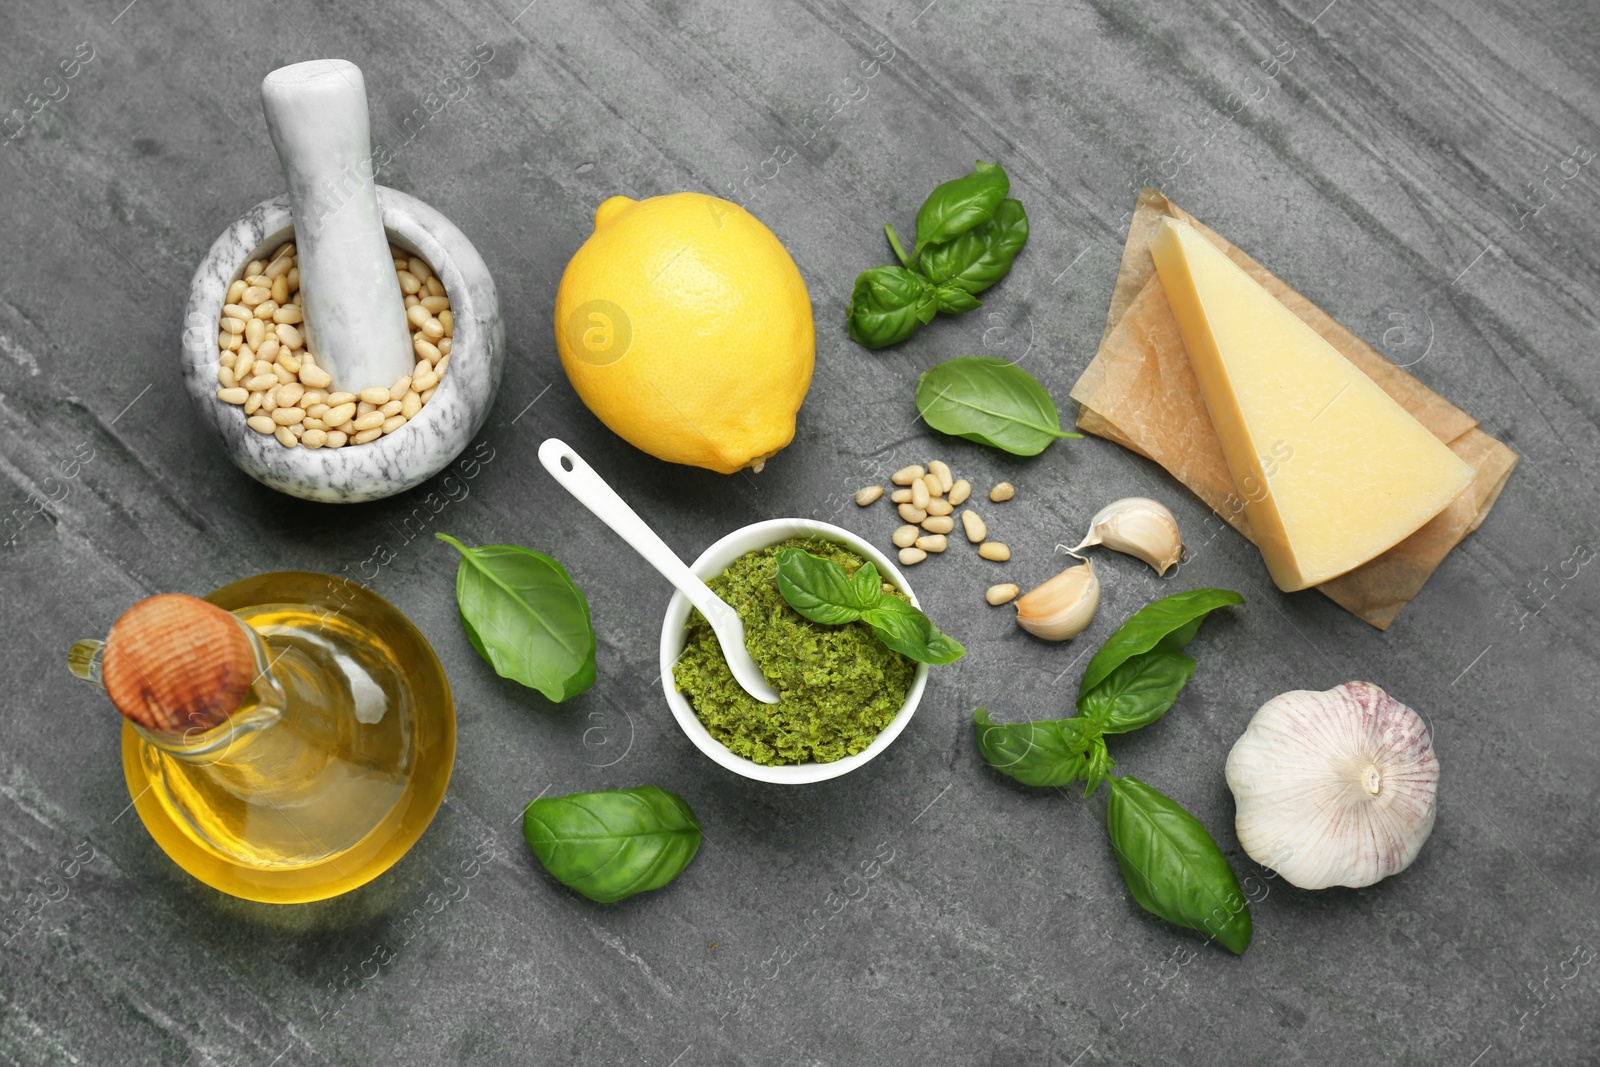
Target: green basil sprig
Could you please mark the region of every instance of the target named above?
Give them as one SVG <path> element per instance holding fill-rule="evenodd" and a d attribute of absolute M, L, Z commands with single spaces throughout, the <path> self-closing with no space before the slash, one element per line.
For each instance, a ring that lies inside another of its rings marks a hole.
<path fill-rule="evenodd" d="M 830 626 L 860 621 L 869 625 L 886 646 L 913 660 L 933 664 L 951 663 L 965 654 L 961 643 L 939 631 L 923 612 L 893 594 L 883 592 L 881 576 L 873 563 L 867 560 L 851 574 L 841 565 L 792 547 L 779 553 L 777 573 L 779 590 L 787 603 L 806 619 Z"/>
<path fill-rule="evenodd" d="M 885 233 L 900 266 L 871 268 L 856 278 L 846 315 L 850 338 L 872 350 L 907 340 L 938 313 L 957 314 L 982 306 L 975 296 L 1004 277 L 1029 236 L 1027 214 L 1018 200 L 1008 199 L 1009 179 L 1001 165 L 979 160 L 971 174 L 938 185 L 918 210 L 916 239 L 909 253 L 892 225 L 885 225 Z"/>
<path fill-rule="evenodd" d="M 1210 834 L 1197 819 L 1169 797 L 1130 775 L 1111 779 L 1106 825 L 1124 880 L 1136 902 L 1146 910 L 1174 924 L 1207 934 L 1236 955 L 1244 953 L 1251 939 L 1253 927 L 1249 908 L 1236 876 Z"/>
<path fill-rule="evenodd" d="M 1036 456 L 1057 438 L 1081 438 L 1081 434 L 1061 430 L 1059 412 L 1051 396 L 1035 378 L 1014 364 L 991 356 L 957 357 L 934 365 L 919 376 L 914 397 L 920 414 L 931 428 L 1022 456 Z"/>
<path fill-rule="evenodd" d="M 609 903 L 666 885 L 692 862 L 702 842 L 702 830 L 685 800 L 654 785 L 627 789 L 536 799 L 526 807 L 523 820 L 525 840 L 541 864 L 556 880 L 597 902 Z"/>
<path fill-rule="evenodd" d="M 469 548 L 444 532 L 435 536 L 453 546 L 461 555 L 456 581 L 456 595 L 462 624 L 471 645 L 501 676 L 535 689 L 556 703 L 590 689 L 596 679 L 595 640 L 586 599 L 559 562 L 541 553 L 510 544 Z"/>
<path fill-rule="evenodd" d="M 1091 660 L 1076 703 L 1075 718 L 996 725 L 983 707 L 973 712 L 979 751 L 992 767 L 1026 785 L 1063 787 L 1083 779 L 1087 798 L 1109 779 L 1108 830 L 1126 882 L 1137 903 L 1155 915 L 1209 935 L 1235 953 L 1242 953 L 1249 943 L 1252 925 L 1247 905 L 1233 872 L 1202 824 L 1168 797 L 1130 776 L 1113 777 L 1105 736 L 1129 732 L 1157 721 L 1171 708 L 1196 668 L 1195 660 L 1180 654 L 1211 610 L 1244 601 L 1235 591 L 1201 589 L 1175 594 L 1147 605 L 1118 628 Z"/>

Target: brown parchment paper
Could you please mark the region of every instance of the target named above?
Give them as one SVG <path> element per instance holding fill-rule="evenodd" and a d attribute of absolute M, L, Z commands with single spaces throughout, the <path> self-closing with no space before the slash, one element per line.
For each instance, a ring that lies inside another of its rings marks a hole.
<path fill-rule="evenodd" d="M 1315 588 L 1380 631 L 1387 628 L 1451 550 L 1484 520 L 1518 461 L 1516 453 L 1478 428 L 1475 420 L 1390 361 L 1236 247 L 1152 189 L 1140 192 L 1099 350 L 1070 393 L 1082 406 L 1077 427 L 1115 442 L 1161 465 L 1245 537 L 1251 537 L 1241 497 L 1237 494 L 1148 248 L 1160 220 L 1169 215 L 1191 224 L 1373 380 L 1476 471 L 1475 479 L 1449 507 L 1404 541 L 1355 570 Z"/>

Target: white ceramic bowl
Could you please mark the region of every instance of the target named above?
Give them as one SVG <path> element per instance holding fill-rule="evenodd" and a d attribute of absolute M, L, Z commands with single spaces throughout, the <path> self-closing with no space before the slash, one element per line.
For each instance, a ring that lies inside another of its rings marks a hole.
<path fill-rule="evenodd" d="M 672 668 L 685 646 L 691 605 L 681 593 L 675 593 L 667 606 L 661 637 L 660 656 L 663 688 L 674 717 L 689 739 L 709 758 L 726 768 L 751 779 L 782 784 L 802 784 L 828 780 L 854 771 L 881 754 L 905 729 L 920 702 L 929 674 L 928 664 L 918 664 L 904 706 L 864 751 L 832 762 L 767 766 L 737 755 L 713 737 L 698 719 L 687 699 L 677 691 Z M 913 605 L 921 606 L 900 570 L 874 546 L 851 532 L 823 522 L 798 518 L 767 520 L 739 528 L 710 545 L 689 568 L 704 581 L 716 577 L 741 556 L 793 537 L 820 537 L 842 543 L 875 564 L 884 579 L 909 596 Z"/>

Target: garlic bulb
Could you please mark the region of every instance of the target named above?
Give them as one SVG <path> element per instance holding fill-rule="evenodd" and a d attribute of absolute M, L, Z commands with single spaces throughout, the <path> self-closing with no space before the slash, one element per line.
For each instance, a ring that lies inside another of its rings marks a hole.
<path fill-rule="evenodd" d="M 1062 641 L 1077 635 L 1089 625 L 1098 607 L 1101 586 L 1089 562 L 1080 565 L 1069 568 L 1016 600 L 1017 623 L 1030 633 L 1045 640 Z"/>
<path fill-rule="evenodd" d="M 1090 530 L 1081 543 L 1070 551 L 1075 553 L 1086 547 L 1099 545 L 1140 558 L 1157 570 L 1159 578 L 1180 559 L 1183 549 L 1181 535 L 1175 518 L 1165 506 L 1151 499 L 1135 497 L 1118 500 L 1100 510 L 1093 518 Z"/>
<path fill-rule="evenodd" d="M 1297 887 L 1315 889 L 1338 885 L 1356 888 L 1370 885 L 1411 865 L 1435 821 L 1439 764 L 1422 717 L 1372 683 L 1352 681 L 1325 692 L 1298 690 L 1278 695 L 1260 708 L 1232 749 L 1226 762 L 1226 779 L 1237 805 L 1236 826 L 1241 845 L 1254 860 L 1274 869 Z"/>

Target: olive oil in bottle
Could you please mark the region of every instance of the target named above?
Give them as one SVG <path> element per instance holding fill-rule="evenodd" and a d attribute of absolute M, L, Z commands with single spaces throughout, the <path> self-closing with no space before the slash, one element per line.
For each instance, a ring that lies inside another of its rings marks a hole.
<path fill-rule="evenodd" d="M 69 657 L 75 673 L 103 683 L 124 716 L 123 765 L 134 806 L 157 842 L 180 867 L 218 890 L 257 901 L 291 903 L 327 898 L 362 885 L 395 863 L 421 835 L 442 800 L 454 758 L 454 708 L 442 667 L 424 638 L 396 609 L 368 590 L 339 578 L 285 571 L 235 582 L 201 601 L 170 594 L 143 601 L 118 620 L 104 644 L 80 642 Z"/>

